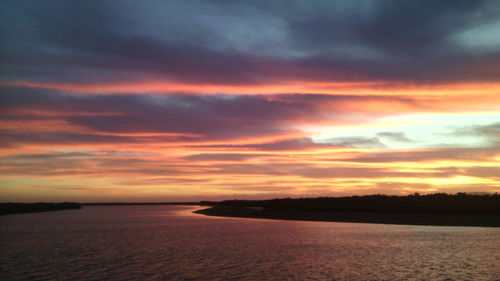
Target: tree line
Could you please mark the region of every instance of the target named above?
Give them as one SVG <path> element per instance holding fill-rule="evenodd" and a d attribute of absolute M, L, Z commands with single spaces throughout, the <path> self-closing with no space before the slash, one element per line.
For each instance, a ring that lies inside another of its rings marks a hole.
<path fill-rule="evenodd" d="M 431 213 L 454 214 L 500 214 L 500 195 L 496 193 L 480 195 L 461 193 L 453 194 L 439 193 L 423 195 L 417 193 L 405 196 L 395 196 L 376 194 L 376 195 L 337 197 L 297 198 L 285 198 L 265 200 L 229 200 L 217 202 L 209 201 L 202 201 L 201 205 L 244 207 L 260 207 L 271 210 L 290 211 L 333 212 L 373 212 L 396 213 Z"/>

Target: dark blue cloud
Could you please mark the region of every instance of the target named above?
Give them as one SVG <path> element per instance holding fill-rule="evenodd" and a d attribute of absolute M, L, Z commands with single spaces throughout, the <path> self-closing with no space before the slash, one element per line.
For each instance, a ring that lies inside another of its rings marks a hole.
<path fill-rule="evenodd" d="M 499 8 L 495 1 L 208 1 L 67 1 L 60 0 L 40 1 L 21 1 L 7 0 L 0 3 L 0 34 L 2 38 L 0 80 L 27 80 L 85 82 L 99 83 L 137 79 L 167 79 L 195 83 L 239 83 L 252 84 L 287 79 L 334 80 L 383 80 L 425 83 L 474 80 L 499 81 L 500 71 L 493 66 L 500 63 L 500 47 L 490 42 L 488 51 L 465 44 L 462 34 L 485 25 L 497 24 Z"/>

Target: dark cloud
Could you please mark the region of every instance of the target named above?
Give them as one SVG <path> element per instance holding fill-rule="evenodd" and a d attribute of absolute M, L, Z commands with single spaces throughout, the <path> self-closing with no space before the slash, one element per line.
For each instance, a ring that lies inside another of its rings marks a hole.
<path fill-rule="evenodd" d="M 364 147 L 368 148 L 372 147 L 376 147 L 380 148 L 385 146 L 378 138 L 374 137 L 375 138 L 363 137 L 339 137 L 335 138 L 331 138 L 324 141 L 332 145 L 344 147 L 358 147 L 362 148 Z"/>
<path fill-rule="evenodd" d="M 414 142 L 414 141 L 407 137 L 404 133 L 400 132 L 379 132 L 381 133 L 377 133 L 377 136 L 382 138 L 386 138 L 392 141 L 403 142 Z"/>
<path fill-rule="evenodd" d="M 344 110 L 342 104 L 346 102 L 357 103 L 378 101 L 383 102 L 395 102 L 412 106 L 418 106 L 411 99 L 385 97 L 309 95 L 305 94 L 274 96 L 243 96 L 149 95 L 134 94 L 126 95 L 74 95 L 48 91 L 13 87 L 2 87 L 0 119 L 6 122 L 13 121 L 56 121 L 88 130 L 86 132 L 64 131 L 52 128 L 51 132 L 39 132 L 33 127 L 31 131 L 19 130 L 5 131 L 1 138 L 3 144 L 20 142 L 41 143 L 54 143 L 67 141 L 77 143 L 115 143 L 171 141 L 200 141 L 294 134 L 296 123 L 309 123 L 340 118 Z M 278 142 L 247 145 L 243 147 L 261 150 L 292 150 L 328 147 L 333 145 L 316 143 L 307 138 L 297 138 Z M 336 145 L 351 145 L 374 144 L 373 140 L 358 140 L 337 140 Z M 128 136 L 124 134 L 154 133 L 178 134 L 178 136 L 163 136 L 159 135 L 152 137 Z"/>
<path fill-rule="evenodd" d="M 178 44 L 173 37 L 165 40 L 162 33 L 150 34 L 144 33 L 140 25 L 121 13 L 132 12 L 122 10 L 127 6 L 118 1 L 104 2 L 100 1 L 70 2 L 64 1 L 30 2 L 21 3 L 14 1 L 6 1 L 2 10 L 5 15 L 2 32 L 3 38 L 8 38 L 2 46 L 4 72 L 5 78 L 84 82 L 109 82 L 117 79 L 166 78 L 194 82 L 212 82 L 237 83 L 242 81 L 255 82 L 251 75 L 253 61 L 243 56 L 204 48 L 204 44 Z M 171 26 L 182 33 L 182 26 Z M 149 5 L 160 4 L 156 1 L 150 1 Z"/>
<path fill-rule="evenodd" d="M 494 139 L 498 139 L 499 136 L 500 138 L 500 122 L 496 122 L 486 125 L 463 126 L 455 129 L 451 132 L 451 135 L 454 135 L 458 137 L 461 136 L 467 136 L 471 135 L 476 136 L 480 136 L 478 135 L 489 137 Z"/>
<path fill-rule="evenodd" d="M 111 143 L 121 144 L 165 142 L 174 142 L 178 141 L 189 140 L 189 138 L 173 136 L 158 136 L 152 137 L 148 136 L 144 137 L 138 136 L 123 136 L 108 134 L 102 134 L 82 133 L 62 131 L 40 132 L 31 132 L 20 130 L 0 130 L 0 147 L 6 147 L 24 144 L 70 144 L 74 145 L 89 144 L 113 144 Z"/>
<path fill-rule="evenodd" d="M 401 81 L 420 83 L 478 80 L 498 81 L 500 73 L 496 66 L 500 61 L 500 46 L 493 46 L 486 51 L 476 48 L 471 49 L 453 38 L 468 30 L 497 22 L 498 5 L 491 1 L 268 1 L 271 3 L 202 1 L 145 1 L 139 4 L 133 1 L 12 1 L 2 1 L 0 9 L 2 43 L 0 47 L 2 65 L 0 75 L 1 80 L 26 80 L 88 82 L 93 83 L 150 79 L 166 79 L 198 83 L 251 84 L 291 79 L 328 80 L 374 80 Z"/>
<path fill-rule="evenodd" d="M 7 161 L 28 160 L 51 160 L 69 158 L 73 158 L 86 157 L 90 155 L 88 153 L 80 152 L 68 152 L 66 153 L 47 153 L 29 154 L 25 154 L 11 155 L 7 157 L 2 157 L 1 156 L 0 161 Z"/>
<path fill-rule="evenodd" d="M 494 122 L 487 125 L 473 125 L 456 127 L 452 131 L 448 133 L 444 133 L 445 135 L 452 136 L 457 138 L 464 137 L 472 137 L 484 140 L 485 144 L 484 145 L 489 147 L 496 148 L 500 151 L 500 122 Z"/>

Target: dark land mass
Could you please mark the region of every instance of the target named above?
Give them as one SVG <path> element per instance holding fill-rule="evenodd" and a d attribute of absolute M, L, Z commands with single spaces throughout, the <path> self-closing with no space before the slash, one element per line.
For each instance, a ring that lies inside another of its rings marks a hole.
<path fill-rule="evenodd" d="M 21 213 L 43 212 L 50 211 L 64 210 L 73 209 L 81 209 L 81 205 L 79 203 L 67 202 L 62 203 L 0 203 L 0 215 L 14 214 Z"/>
<path fill-rule="evenodd" d="M 317 221 L 350 222 L 370 223 L 447 226 L 475 226 L 500 227 L 500 195 L 496 194 L 490 195 L 471 195 L 462 193 L 451 195 L 439 193 L 441 194 L 398 196 L 372 195 L 368 196 L 334 197 L 260 200 L 232 200 L 217 202 L 201 202 L 201 205 L 211 206 L 211 208 L 195 211 L 196 213 L 214 216 L 275 219 Z"/>
<path fill-rule="evenodd" d="M 101 203 L 81 203 L 81 205 L 98 206 L 104 205 L 107 206 L 112 206 L 133 205 L 200 205 L 200 202 L 105 202 Z"/>
<path fill-rule="evenodd" d="M 145 202 L 147 203 L 139 202 L 115 202 L 93 203 L 76 203 L 72 202 L 56 203 L 47 203 L 43 202 L 35 203 L 10 203 L 0 203 L 0 215 L 16 214 L 21 213 L 43 212 L 48 211 L 52 211 L 72 209 L 80 209 L 84 206 L 113 206 L 136 205 L 200 205 L 200 202 Z"/>

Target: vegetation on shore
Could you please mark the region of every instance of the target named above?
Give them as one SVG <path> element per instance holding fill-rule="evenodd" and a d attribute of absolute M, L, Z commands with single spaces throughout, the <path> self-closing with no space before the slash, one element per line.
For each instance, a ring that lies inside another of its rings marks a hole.
<path fill-rule="evenodd" d="M 38 203 L 0 203 L 0 215 L 14 214 L 19 213 L 23 213 L 40 212 L 61 210 L 72 209 L 81 209 L 81 204 L 72 202 L 54 203 L 46 203 L 40 202 Z"/>
<path fill-rule="evenodd" d="M 228 200 L 219 202 L 201 201 L 201 205 L 218 206 L 247 207 L 258 207 L 269 210 L 290 211 L 329 212 L 368 212 L 391 213 L 416 213 L 439 214 L 500 214 L 500 195 L 496 194 L 474 195 L 475 194 L 458 193 L 454 195 L 442 193 L 424 195 L 416 194 L 405 196 L 371 195 L 365 196 L 335 197 L 301 198 L 293 199 L 289 198 L 265 200 Z"/>
<path fill-rule="evenodd" d="M 303 198 L 293 199 L 289 198 L 266 200 L 230 200 L 218 202 L 203 201 L 201 205 L 211 206 L 211 208 L 195 211 L 195 213 L 213 216 L 293 220 L 372 223 L 387 224 L 422 225 L 449 226 L 469 226 L 500 227 L 500 198 L 499 194 L 483 195 L 476 195 L 461 193 L 454 195 L 440 193 L 425 195 L 416 194 L 405 196 L 393 196 L 381 195 L 338 197 Z"/>

